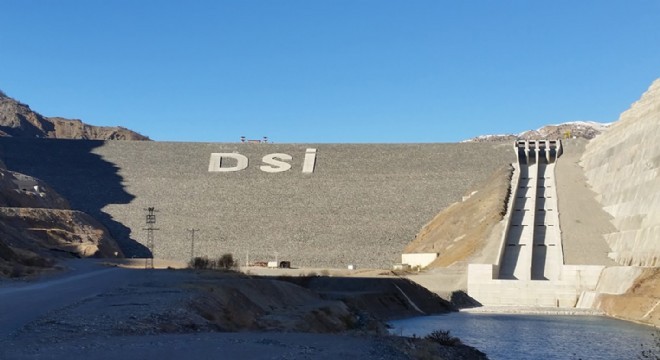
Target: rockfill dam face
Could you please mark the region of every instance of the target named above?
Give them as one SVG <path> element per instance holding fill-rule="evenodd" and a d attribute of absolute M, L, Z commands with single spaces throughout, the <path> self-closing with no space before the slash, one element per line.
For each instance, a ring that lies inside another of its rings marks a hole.
<path fill-rule="evenodd" d="M 229 252 L 242 263 L 250 261 L 288 260 L 293 266 L 344 267 L 350 264 L 360 267 L 389 267 L 398 260 L 403 249 L 415 236 L 422 226 L 440 211 L 486 180 L 495 169 L 516 161 L 508 143 L 411 144 L 272 144 L 99 141 L 1 138 L 0 155 L 9 169 L 41 178 L 71 202 L 72 207 L 89 213 L 99 219 L 119 242 L 128 257 L 142 257 L 150 255 L 146 247 L 145 208 L 155 207 L 157 218 L 153 255 L 157 258 L 188 260 L 192 254 L 188 228 L 200 229 L 195 236 L 194 256 L 216 257 Z"/>

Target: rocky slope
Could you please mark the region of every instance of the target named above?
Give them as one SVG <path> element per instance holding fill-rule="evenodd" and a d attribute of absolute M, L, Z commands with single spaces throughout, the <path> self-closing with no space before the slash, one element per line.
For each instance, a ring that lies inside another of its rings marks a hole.
<path fill-rule="evenodd" d="M 104 227 L 88 215 L 79 211 L 70 210 L 68 202 L 42 181 L 36 178 L 10 171 L 0 164 L 0 276 L 17 277 L 41 272 L 51 267 L 56 257 L 86 257 L 90 256 L 107 257 L 122 256 L 122 252 Z"/>
<path fill-rule="evenodd" d="M 569 122 L 553 125 L 548 125 L 536 130 L 525 131 L 518 134 L 484 135 L 463 141 L 464 142 L 494 142 L 507 141 L 512 142 L 518 139 L 533 140 L 546 139 L 580 138 L 589 139 L 593 139 L 608 128 L 611 124 L 589 121 L 577 121 L 573 122 Z"/>
<path fill-rule="evenodd" d="M 130 130 L 120 127 L 109 127 L 88 125 L 80 120 L 74 120 L 57 117 L 46 117 L 34 111 L 28 106 L 8 96 L 0 91 L 0 136 L 25 137 L 32 138 L 36 137 L 45 138 L 76 139 L 109 140 L 149 140 L 149 138 Z"/>

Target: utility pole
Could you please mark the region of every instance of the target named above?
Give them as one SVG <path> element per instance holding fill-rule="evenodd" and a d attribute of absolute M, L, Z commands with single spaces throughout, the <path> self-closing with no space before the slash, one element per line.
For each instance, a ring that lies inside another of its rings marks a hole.
<path fill-rule="evenodd" d="M 194 254 L 195 236 L 195 232 L 198 232 L 199 230 L 200 229 L 190 228 L 185 230 L 191 233 L 191 261 L 190 259 L 191 263 L 192 264 L 194 260 Z"/>
<path fill-rule="evenodd" d="M 154 232 L 160 229 L 154 227 L 156 223 L 156 217 L 155 213 L 158 212 L 154 207 L 150 207 L 143 210 L 147 211 L 145 222 L 146 222 L 146 228 L 142 229 L 147 231 L 147 247 L 150 253 L 150 257 L 145 259 L 145 269 L 154 269 L 154 264 L 153 260 L 154 258 L 154 247 L 155 249 L 154 240 Z"/>

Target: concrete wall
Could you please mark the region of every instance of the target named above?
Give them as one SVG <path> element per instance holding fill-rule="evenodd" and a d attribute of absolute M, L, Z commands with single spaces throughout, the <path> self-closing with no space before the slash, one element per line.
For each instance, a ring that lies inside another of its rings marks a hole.
<path fill-rule="evenodd" d="M 290 260 L 293 266 L 311 266 L 344 267 L 352 263 L 360 268 L 371 267 L 389 268 L 399 260 L 403 249 L 414 237 L 421 227 L 445 207 L 457 201 L 477 184 L 484 181 L 496 168 L 515 161 L 509 144 L 344 144 L 236 144 L 49 140 L 0 138 L 0 156 L 11 169 L 42 178 L 71 201 L 73 207 L 90 213 L 101 220 L 120 241 L 127 254 L 145 256 L 144 207 L 154 207 L 158 210 L 154 253 L 156 257 L 185 261 L 190 258 L 190 236 L 186 229 L 196 228 L 195 255 L 217 256 L 229 251 L 243 263 L 247 254 L 251 261 L 280 260 Z M 236 172 L 209 172 L 210 153 L 234 153 L 244 154 L 250 160 L 247 169 Z M 284 152 L 292 157 L 290 170 L 278 173 L 260 171 L 264 155 Z M 311 175 L 301 172 L 307 147 L 317 149 L 316 165 Z"/>
<path fill-rule="evenodd" d="M 438 257 L 438 253 L 404 253 L 401 257 L 402 260 L 401 263 L 410 265 L 412 267 L 418 267 L 422 268 L 425 267 L 431 263 Z"/>
<path fill-rule="evenodd" d="M 523 280 L 497 279 L 497 274 L 495 266 L 491 264 L 470 264 L 468 268 L 468 294 L 484 305 L 493 306 L 524 306 L 547 307 L 575 307 L 582 293 L 594 292 L 604 266 L 582 265 L 565 265 L 560 267 L 561 272 L 556 280 Z"/>
<path fill-rule="evenodd" d="M 595 192 L 599 194 L 598 199 L 606 211 L 613 216 L 613 223 L 617 231 L 605 236 L 612 250 L 609 256 L 622 265 L 653 266 L 660 266 L 660 197 L 660 80 L 656 80 L 640 100 L 635 103 L 604 133 L 589 143 L 582 158 L 582 164 L 589 182 Z"/>

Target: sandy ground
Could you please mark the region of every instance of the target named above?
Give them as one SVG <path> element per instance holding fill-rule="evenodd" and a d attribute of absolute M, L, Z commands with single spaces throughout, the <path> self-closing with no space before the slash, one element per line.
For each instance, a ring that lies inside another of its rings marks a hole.
<path fill-rule="evenodd" d="M 587 141 L 582 139 L 563 140 L 564 152 L 557 162 L 556 169 L 556 178 L 563 246 L 565 264 L 600 265 L 617 265 L 614 261 L 607 257 L 610 249 L 604 239 L 603 235 L 616 230 L 610 221 L 610 215 L 605 212 L 595 198 L 596 194 L 590 189 L 579 161 Z"/>
<path fill-rule="evenodd" d="M 316 276 L 353 277 L 363 277 L 367 278 L 378 277 L 396 277 L 397 275 L 388 270 L 378 269 L 363 269 L 317 268 L 308 267 L 294 268 L 272 268 L 257 266 L 241 266 L 237 269 L 248 275 L 263 276 Z M 148 259 L 138 258 L 132 258 L 130 259 L 104 259 L 100 262 L 112 266 L 119 266 L 124 268 L 137 269 L 144 269 Z M 153 259 L 153 265 L 155 269 L 184 269 L 188 267 L 187 263 L 182 261 L 162 259 Z"/>

